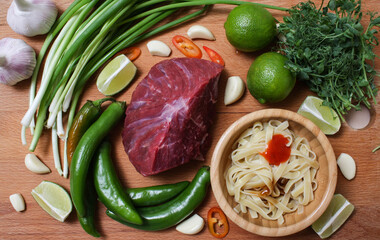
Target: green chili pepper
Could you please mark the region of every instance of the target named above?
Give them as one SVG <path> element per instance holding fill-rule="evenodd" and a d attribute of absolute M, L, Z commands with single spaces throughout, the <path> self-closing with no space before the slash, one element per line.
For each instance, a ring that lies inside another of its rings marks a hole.
<path fill-rule="evenodd" d="M 102 113 L 98 120 L 95 121 L 84 134 L 80 140 L 75 150 L 70 168 L 71 177 L 70 178 L 70 191 L 73 203 L 77 211 L 78 215 L 82 217 L 86 216 L 86 208 L 84 198 L 85 198 L 86 180 L 90 163 L 99 145 L 112 128 L 119 122 L 123 115 L 126 107 L 125 102 L 114 102 L 108 106 L 106 110 Z"/>
<path fill-rule="evenodd" d="M 129 194 L 134 206 L 139 207 L 152 206 L 160 204 L 165 202 L 171 199 L 176 196 L 181 192 L 189 185 L 189 181 L 184 181 L 173 184 L 169 184 L 138 188 L 129 188 L 125 191 Z"/>
<path fill-rule="evenodd" d="M 78 215 L 78 219 L 83 229 L 89 234 L 95 237 L 100 237 L 100 235 L 96 228 L 94 219 L 97 201 L 97 195 L 94 187 L 92 170 L 91 172 L 91 169 L 89 175 L 86 179 L 87 183 L 85 203 L 86 203 L 86 216 L 82 217 Z"/>
<path fill-rule="evenodd" d="M 78 112 L 75 117 L 69 131 L 67 141 L 67 149 L 68 161 L 70 165 L 70 163 L 76 147 L 80 139 L 88 128 L 98 119 L 101 114 L 101 104 L 107 101 L 111 101 L 114 102 L 114 99 L 110 98 L 105 98 L 94 101 L 87 101 Z"/>
<path fill-rule="evenodd" d="M 142 220 L 140 216 L 133 205 L 132 201 L 129 196 L 124 190 L 123 187 L 118 178 L 115 170 L 110 156 L 110 152 L 111 146 L 109 142 L 103 142 L 100 147 L 98 152 L 95 158 L 94 173 L 94 185 L 100 201 L 109 209 L 119 216 L 119 217 L 125 221 L 136 224 L 143 224 Z"/>
<path fill-rule="evenodd" d="M 184 191 L 175 198 L 161 205 L 150 207 L 145 207 L 137 209 L 143 219 L 143 224 L 141 225 L 132 224 L 127 222 L 111 211 L 107 209 L 106 214 L 113 219 L 121 223 L 134 228 L 144 230 L 153 231 L 162 230 L 176 225 L 192 213 L 197 206 L 202 202 L 206 195 L 208 187 L 210 183 L 210 176 L 209 167 L 203 166 L 198 172 L 192 181 Z"/>

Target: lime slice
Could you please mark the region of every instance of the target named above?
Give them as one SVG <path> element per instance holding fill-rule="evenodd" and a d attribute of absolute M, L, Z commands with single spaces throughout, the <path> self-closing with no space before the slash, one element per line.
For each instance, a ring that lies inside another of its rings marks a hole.
<path fill-rule="evenodd" d="M 62 222 L 68 217 L 72 210 L 72 204 L 71 199 L 69 195 L 66 190 L 59 185 L 55 183 L 47 181 L 42 181 L 37 187 L 33 189 L 31 193 L 34 198 L 41 207 L 49 214 L 56 219 Z"/>
<path fill-rule="evenodd" d="M 340 120 L 336 112 L 331 108 L 327 106 L 322 106 L 323 100 L 317 97 L 312 96 L 308 96 L 301 105 L 298 111 L 299 114 L 309 119 L 321 129 L 324 134 L 328 135 L 332 135 L 339 131 L 341 124 Z"/>
<path fill-rule="evenodd" d="M 311 225 L 313 229 L 322 239 L 327 238 L 333 234 L 348 218 L 354 210 L 354 206 L 346 199 L 340 194 L 335 194 L 329 205 L 326 210 L 318 220 Z"/>
<path fill-rule="evenodd" d="M 133 79 L 136 73 L 137 69 L 135 65 L 123 54 L 121 54 L 109 62 L 101 72 L 98 77 L 96 83 L 99 91 L 105 95 L 110 96 L 108 95 L 113 95 L 119 92 L 125 88 Z"/>

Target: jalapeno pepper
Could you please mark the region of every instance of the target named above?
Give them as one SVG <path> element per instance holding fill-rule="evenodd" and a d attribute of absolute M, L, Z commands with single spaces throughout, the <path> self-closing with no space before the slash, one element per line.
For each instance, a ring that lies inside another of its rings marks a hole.
<path fill-rule="evenodd" d="M 89 234 L 95 237 L 100 237 L 100 235 L 96 228 L 94 219 L 95 217 L 95 213 L 97 201 L 97 195 L 94 187 L 92 170 L 90 173 L 87 179 L 86 198 L 85 197 L 86 209 L 86 216 L 82 217 L 78 215 L 78 219 L 83 229 Z"/>
<path fill-rule="evenodd" d="M 228 234 L 229 230 L 229 225 L 226 217 L 222 210 L 218 207 L 212 207 L 208 212 L 207 218 L 208 228 L 210 232 L 214 237 L 218 238 L 222 238 L 226 236 Z M 216 230 L 218 229 L 219 231 Z"/>
<path fill-rule="evenodd" d="M 165 202 L 171 199 L 176 196 L 181 192 L 189 185 L 188 181 L 179 182 L 174 184 L 169 184 L 138 188 L 129 188 L 125 191 L 129 194 L 134 206 L 139 207 L 148 206 L 152 206 L 160 204 Z"/>
<path fill-rule="evenodd" d="M 188 187 L 175 198 L 163 204 L 156 206 L 139 208 L 137 209 L 143 219 L 143 224 L 141 225 L 132 224 L 125 221 L 108 209 L 106 214 L 113 219 L 121 223 L 134 228 L 143 230 L 154 231 L 166 229 L 177 224 L 191 214 L 198 205 L 202 202 L 206 195 L 208 187 L 210 183 L 210 176 L 209 167 L 203 166 L 198 172 Z"/>
<path fill-rule="evenodd" d="M 142 224 L 142 220 L 132 203 L 132 202 L 128 194 L 124 191 L 123 187 L 118 178 L 115 170 L 110 156 L 111 146 L 109 142 L 103 142 L 100 147 L 96 156 L 95 155 L 94 172 L 94 183 L 97 194 L 99 199 L 105 206 L 116 214 L 121 218 L 126 221 L 136 224 Z"/>
<path fill-rule="evenodd" d="M 125 102 L 115 102 L 110 104 L 97 120 L 91 125 L 81 138 L 74 152 L 70 169 L 71 176 L 70 179 L 70 191 L 73 203 L 77 211 L 78 215 L 82 217 L 86 216 L 86 206 L 84 198 L 85 198 L 86 180 L 91 161 L 98 147 L 109 132 L 120 120 L 124 113 L 126 106 Z"/>
<path fill-rule="evenodd" d="M 70 163 L 76 147 L 80 139 L 85 132 L 91 125 L 96 120 L 98 119 L 101 114 L 101 106 L 103 102 L 110 101 L 115 101 L 111 98 L 105 98 L 94 101 L 87 101 L 78 112 L 75 117 L 69 131 L 67 141 L 67 151 L 68 161 L 70 165 Z"/>
<path fill-rule="evenodd" d="M 182 52 L 185 56 L 192 58 L 200 58 L 202 57 L 202 53 L 198 46 L 196 45 L 190 40 L 182 36 L 178 35 L 177 35 L 173 37 L 172 42 L 178 50 Z"/>
<path fill-rule="evenodd" d="M 203 46 L 204 49 L 210 58 L 212 62 L 214 62 L 223 66 L 225 65 L 223 58 L 216 52 L 213 50 L 205 46 Z"/>

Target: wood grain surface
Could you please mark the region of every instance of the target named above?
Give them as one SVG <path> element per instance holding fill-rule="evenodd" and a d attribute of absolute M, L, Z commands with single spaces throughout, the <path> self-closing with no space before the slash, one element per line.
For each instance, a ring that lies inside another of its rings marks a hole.
<path fill-rule="evenodd" d="M 44 180 L 54 181 L 69 191 L 69 180 L 59 176 L 54 167 L 51 142 L 51 132 L 45 129 L 35 152 L 38 157 L 52 169 L 52 173 L 45 175 L 37 175 L 27 170 L 24 164 L 24 158 L 29 149 L 21 144 L 20 136 L 21 128 L 20 121 L 28 107 L 28 94 L 30 81 L 26 80 L 14 86 L 0 85 L 0 239 L 92 239 L 82 230 L 74 211 L 63 224 L 52 218 L 39 207 L 30 194 L 31 190 Z M 242 99 L 228 107 L 223 104 L 224 90 L 228 76 L 238 75 L 245 81 L 248 68 L 255 58 L 264 51 L 250 54 L 238 52 L 230 45 L 225 36 L 223 25 L 232 6 L 216 5 L 205 15 L 157 36 L 155 38 L 168 44 L 173 49 L 170 58 L 183 56 L 171 43 L 171 38 L 177 34 L 185 35 L 190 25 L 201 24 L 212 30 L 217 40 L 213 41 L 196 40 L 196 45 L 201 46 L 205 45 L 219 52 L 226 62 L 226 67 L 220 79 L 216 119 L 211 131 L 212 145 L 204 162 L 193 161 L 175 169 L 150 177 L 144 177 L 137 173 L 129 161 L 123 149 L 120 132 L 122 128 L 121 124 L 112 132 L 113 156 L 122 183 L 128 187 L 138 187 L 168 183 L 185 180 L 191 180 L 200 166 L 210 164 L 213 150 L 220 136 L 234 121 L 248 113 L 267 108 L 279 108 L 296 111 L 307 95 L 314 95 L 299 81 L 290 96 L 281 103 L 261 105 L 246 91 Z M 337 135 L 327 137 L 332 144 L 336 156 L 343 152 L 351 155 L 356 161 L 357 173 L 355 178 L 348 182 L 339 171 L 336 193 L 340 193 L 355 205 L 355 211 L 346 223 L 330 239 L 380 239 L 380 151 L 372 154 L 371 150 L 380 144 L 379 125 L 380 106 L 376 105 L 372 110 L 372 120 L 369 127 L 363 130 L 353 130 L 345 122 Z M 174 228 L 157 232 L 144 232 L 127 227 L 112 220 L 105 215 L 105 207 L 99 204 L 97 216 L 98 229 L 104 239 L 213 239 L 206 227 L 197 236 L 188 236 L 178 233 Z M 134 62 L 138 69 L 138 74 L 130 87 L 116 96 L 117 100 L 123 100 L 129 103 L 133 91 L 152 66 L 165 58 L 151 56 L 147 50 L 145 41 L 138 45 L 142 50 L 142 55 Z M 6 13 L 11 1 L 7 0 L 0 0 L 0 38 L 10 37 L 23 39 L 35 49 L 38 54 L 45 36 L 27 38 L 14 33 L 6 23 Z M 226 239 L 268 239 L 243 230 L 230 221 L 230 231 Z M 13 210 L 8 197 L 14 193 L 22 193 L 26 202 L 26 211 L 19 213 Z M 205 201 L 194 211 L 205 219 L 209 208 L 218 205 L 210 189 Z M 104 97 L 98 91 L 93 81 L 87 85 L 81 99 L 80 106 L 88 99 L 94 100 Z M 310 227 L 298 233 L 281 239 L 320 239 Z M 285 7 L 291 7 L 299 1 L 290 0 L 268 0 L 259 2 Z M 363 0 L 363 10 L 380 11 L 379 0 Z M 72 0 L 54 0 L 62 13 L 69 5 Z M 280 21 L 286 13 L 270 10 L 274 17 Z M 376 58 L 376 69 L 380 72 L 380 61 Z M 376 54 L 380 56 L 380 47 L 376 47 Z M 29 134 L 26 139 L 30 142 L 31 138 Z M 205 53 L 203 59 L 209 59 Z M 375 84 L 379 86 L 379 77 Z M 376 99 L 380 103 L 380 96 Z"/>

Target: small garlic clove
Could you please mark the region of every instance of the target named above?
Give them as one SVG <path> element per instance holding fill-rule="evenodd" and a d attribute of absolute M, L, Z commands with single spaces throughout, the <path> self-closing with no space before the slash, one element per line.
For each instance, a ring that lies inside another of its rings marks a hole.
<path fill-rule="evenodd" d="M 50 173 L 50 169 L 43 163 L 33 154 L 32 153 L 28 153 L 25 158 L 25 166 L 31 171 L 35 173 L 40 174 Z"/>
<path fill-rule="evenodd" d="M 233 103 L 240 99 L 244 93 L 245 89 L 245 85 L 242 79 L 238 76 L 233 76 L 228 78 L 226 87 L 225 91 L 224 100 L 225 105 L 228 105 Z"/>
<path fill-rule="evenodd" d="M 203 218 L 198 215 L 199 214 L 194 214 L 194 215 L 184 221 L 176 226 L 176 230 L 182 233 L 189 235 L 191 235 L 199 233 L 203 228 L 205 223 L 204 222 Z"/>
<path fill-rule="evenodd" d="M 171 51 L 170 47 L 161 41 L 156 40 L 152 40 L 147 43 L 147 47 L 152 56 L 157 56 L 166 57 L 170 55 Z"/>
<path fill-rule="evenodd" d="M 341 153 L 337 160 L 337 163 L 343 175 L 346 179 L 351 180 L 355 177 L 356 171 L 356 164 L 353 158 L 349 155 L 345 153 Z"/>
<path fill-rule="evenodd" d="M 12 205 L 14 209 L 18 212 L 24 211 L 25 209 L 25 203 L 24 199 L 20 193 L 15 193 L 17 194 L 11 194 L 9 198 Z"/>
<path fill-rule="evenodd" d="M 278 29 L 280 25 L 278 22 L 276 25 L 276 28 L 277 38 L 281 41 L 285 43 L 286 41 L 286 37 L 281 33 L 279 33 Z"/>
<path fill-rule="evenodd" d="M 187 34 L 191 39 L 202 39 L 211 40 L 215 40 L 215 38 L 213 34 L 210 30 L 203 26 L 199 25 L 194 25 L 188 29 Z"/>

